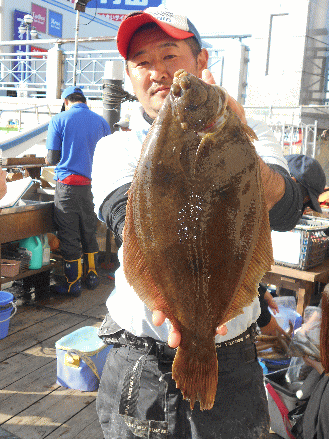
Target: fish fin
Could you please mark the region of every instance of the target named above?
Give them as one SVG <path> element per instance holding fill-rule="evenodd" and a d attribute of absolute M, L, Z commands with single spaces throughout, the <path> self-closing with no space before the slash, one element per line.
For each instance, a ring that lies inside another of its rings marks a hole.
<path fill-rule="evenodd" d="M 218 380 L 218 362 L 215 347 L 212 352 L 208 351 L 206 357 L 200 357 L 196 355 L 192 355 L 188 350 L 178 347 L 175 357 L 172 369 L 172 376 L 176 383 L 176 387 L 180 389 L 184 398 L 190 401 L 191 410 L 193 410 L 195 402 L 200 401 L 200 410 L 210 410 L 214 404 Z"/>
<path fill-rule="evenodd" d="M 260 219 L 261 222 L 256 245 L 250 262 L 243 281 L 238 293 L 235 298 L 225 318 L 225 322 L 227 322 L 243 312 L 242 308 L 251 304 L 258 294 L 258 286 L 265 273 L 271 269 L 271 264 L 273 264 L 273 254 L 270 228 L 269 223 L 268 211 L 266 206 L 264 197 L 262 197 L 262 211 L 263 213 Z"/>
<path fill-rule="evenodd" d="M 258 138 L 256 134 L 251 127 L 250 128 L 247 124 L 241 123 L 242 125 L 242 127 L 245 133 L 247 134 L 251 141 L 254 140 L 258 141 Z"/>
<path fill-rule="evenodd" d="M 134 287 L 134 289 L 140 298 L 150 310 L 156 309 L 163 310 L 165 309 L 164 301 L 159 291 L 156 286 L 152 276 L 148 268 L 140 247 L 138 241 L 135 231 L 132 206 L 133 204 L 133 191 L 129 190 L 129 195 L 126 212 L 126 217 L 123 235 L 123 267 L 126 278 L 129 284 Z"/>

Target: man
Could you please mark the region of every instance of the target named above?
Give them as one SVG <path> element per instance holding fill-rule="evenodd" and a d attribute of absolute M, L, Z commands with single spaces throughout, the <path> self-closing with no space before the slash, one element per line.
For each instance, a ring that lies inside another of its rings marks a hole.
<path fill-rule="evenodd" d="M 111 133 L 110 128 L 105 119 L 90 110 L 86 104 L 86 99 L 80 87 L 70 86 L 64 90 L 61 97 L 63 101 L 62 112 L 52 118 L 49 124 L 46 146 L 48 151 L 46 162 L 50 165 L 56 165 L 55 174 L 56 186 L 54 204 L 54 219 L 57 227 L 61 253 L 64 260 L 64 269 L 65 279 L 64 283 L 56 286 L 56 292 L 60 294 L 77 296 L 81 294 L 82 263 L 81 254 L 81 246 L 84 256 L 84 283 L 88 289 L 95 289 L 99 283 L 96 267 L 95 258 L 98 252 L 98 244 L 96 238 L 96 229 L 97 219 L 94 212 L 94 207 L 91 189 L 91 173 L 94 150 L 97 142 L 103 137 Z"/>
<path fill-rule="evenodd" d="M 121 266 L 116 272 L 116 287 L 107 302 L 109 312 L 99 333 L 107 342 L 115 343 L 108 356 L 103 372 L 97 400 L 97 410 L 105 438 L 118 439 L 141 437 L 186 439 L 235 438 L 266 438 L 269 430 L 269 418 L 261 368 L 257 361 L 253 339 L 254 324 L 260 312 L 258 299 L 240 316 L 218 330 L 221 335 L 216 336 L 219 377 L 215 404 L 212 410 L 199 411 L 198 403 L 192 412 L 171 378 L 171 366 L 180 337 L 177 330 L 170 331 L 170 323 L 160 311 L 153 314 L 140 300 L 132 288 L 127 284 L 122 268 L 122 247 L 119 252 Z M 126 70 L 141 106 L 140 113 L 134 114 L 134 127 L 140 127 L 128 133 L 115 133 L 109 138 L 102 139 L 96 147 L 93 168 L 93 190 L 98 216 L 121 238 L 124 224 L 127 194 L 140 154 L 143 140 L 168 95 L 174 74 L 179 69 L 183 69 L 210 82 L 214 80 L 207 68 L 208 52 L 202 48 L 199 34 L 187 17 L 179 16 L 159 7 L 131 14 L 120 25 L 117 36 L 118 50 L 126 60 Z M 274 136 L 263 123 L 252 123 L 252 127 L 258 136 L 257 152 L 279 172 L 274 171 L 260 159 L 261 169 L 272 226 L 282 230 L 291 229 L 297 221 L 296 213 L 301 207 L 301 195 L 294 182 L 289 178 L 287 166 Z M 244 118 L 243 109 L 231 98 L 230 105 Z M 106 181 L 100 177 L 105 170 L 109 170 L 109 177 Z M 134 401 L 129 407 L 126 400 L 132 396 Z"/>

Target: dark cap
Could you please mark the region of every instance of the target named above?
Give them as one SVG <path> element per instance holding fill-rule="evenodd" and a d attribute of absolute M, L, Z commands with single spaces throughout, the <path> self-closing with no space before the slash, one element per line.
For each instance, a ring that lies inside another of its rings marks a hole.
<path fill-rule="evenodd" d="M 290 173 L 298 182 L 306 188 L 310 197 L 312 205 L 312 209 L 320 213 L 322 212 L 318 199 L 319 195 L 324 192 L 326 184 L 326 177 L 324 172 L 320 164 L 317 160 L 312 158 L 305 155 L 298 154 L 286 155 L 285 157 L 287 161 Z"/>
<path fill-rule="evenodd" d="M 117 44 L 118 50 L 123 57 L 127 60 L 129 44 L 134 34 L 139 28 L 145 24 L 153 22 L 157 24 L 166 34 L 176 39 L 182 40 L 194 36 L 202 48 L 201 38 L 195 27 L 186 16 L 174 14 L 162 6 L 158 7 L 152 7 L 148 8 L 143 11 L 134 12 L 126 16 L 119 27 L 117 35 Z"/>
<path fill-rule="evenodd" d="M 84 98 L 84 95 L 81 88 L 76 86 L 69 86 L 62 92 L 61 99 L 65 99 L 66 98 L 70 95 L 76 93 L 81 94 Z"/>

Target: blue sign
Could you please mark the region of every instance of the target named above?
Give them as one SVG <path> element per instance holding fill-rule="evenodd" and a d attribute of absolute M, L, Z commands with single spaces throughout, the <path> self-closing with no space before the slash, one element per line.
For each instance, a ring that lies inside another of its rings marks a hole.
<path fill-rule="evenodd" d="M 159 6 L 162 2 L 162 0 L 90 0 L 86 5 L 87 8 L 107 9 L 118 10 L 143 10 L 149 7 L 155 7 Z"/>
<path fill-rule="evenodd" d="M 48 34 L 57 37 L 61 38 L 62 37 L 63 19 L 63 15 L 51 10 L 48 10 Z"/>
<path fill-rule="evenodd" d="M 23 19 L 27 12 L 23 12 L 19 10 L 14 10 L 14 34 L 13 36 L 14 40 L 25 40 L 26 38 L 26 34 L 20 34 L 18 29 L 19 27 L 23 22 L 24 25 L 24 21 Z"/>

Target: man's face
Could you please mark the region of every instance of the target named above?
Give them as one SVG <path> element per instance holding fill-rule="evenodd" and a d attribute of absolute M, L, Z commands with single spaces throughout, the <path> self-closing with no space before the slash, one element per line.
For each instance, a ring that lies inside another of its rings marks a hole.
<path fill-rule="evenodd" d="M 141 31 L 134 36 L 131 41 L 129 53 L 129 58 L 127 62 L 127 72 L 130 78 L 136 96 L 148 115 L 153 118 L 155 118 L 163 104 L 165 99 L 169 92 L 173 81 L 174 73 L 180 69 L 184 69 L 188 72 L 200 78 L 202 70 L 207 67 L 208 55 L 207 51 L 202 50 L 197 59 L 193 56 L 190 46 L 183 40 L 177 40 L 169 36 L 159 28 L 154 29 Z"/>

